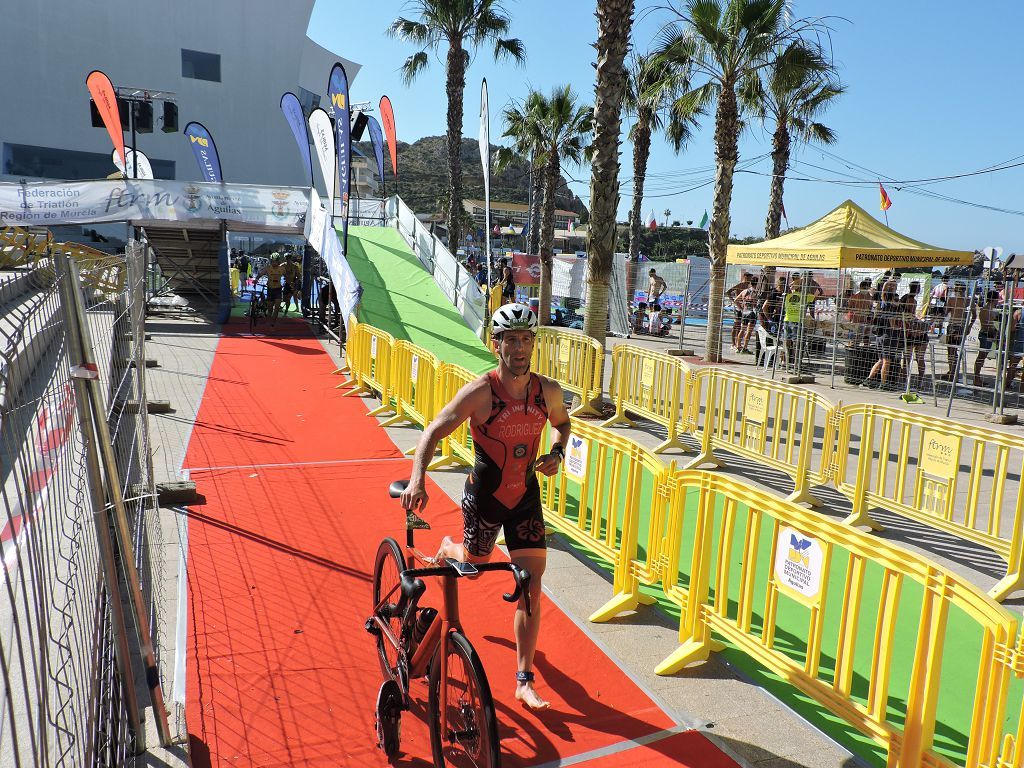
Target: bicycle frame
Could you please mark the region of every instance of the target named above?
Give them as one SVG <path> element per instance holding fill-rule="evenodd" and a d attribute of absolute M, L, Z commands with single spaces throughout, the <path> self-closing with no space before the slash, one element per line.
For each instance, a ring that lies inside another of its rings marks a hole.
<path fill-rule="evenodd" d="M 440 652 L 440 673 L 442 685 L 446 685 L 448 678 L 447 661 L 449 636 L 453 630 L 462 631 L 459 615 L 459 604 L 457 580 L 460 576 L 449 566 L 438 566 L 414 545 L 412 528 L 407 526 L 407 539 L 405 549 L 407 561 L 423 566 L 406 571 L 419 576 L 438 576 L 442 577 L 443 591 L 442 608 L 408 661 L 408 673 L 411 678 L 423 677 L 428 673 L 431 660 L 435 651 Z M 395 636 L 390 626 L 381 620 L 377 614 L 383 602 L 374 607 L 374 618 L 383 636 L 399 655 L 407 652 L 400 638 Z M 440 711 L 442 733 L 447 733 L 447 707 L 442 707 Z M 409 618 L 403 618 L 403 631 Z M 415 616 L 414 610 L 408 616 Z M 414 603 L 409 608 L 416 608 Z"/>

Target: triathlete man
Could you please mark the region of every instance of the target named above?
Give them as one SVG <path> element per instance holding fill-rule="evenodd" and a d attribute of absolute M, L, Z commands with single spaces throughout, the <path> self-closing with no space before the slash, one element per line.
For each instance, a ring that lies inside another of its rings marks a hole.
<path fill-rule="evenodd" d="M 556 474 L 572 429 L 559 383 L 529 371 L 538 321 L 530 307 L 516 303 L 503 305 L 494 314 L 491 324 L 492 342 L 498 357 L 498 368 L 465 385 L 425 430 L 417 445 L 411 479 L 401 499 L 406 510 L 422 510 L 428 501 L 424 483 L 426 465 L 440 441 L 469 419 L 474 443 L 475 463 L 466 483 L 462 504 L 464 528 L 461 544 L 445 536 L 436 557 L 475 562 L 489 560 L 499 532 L 502 528 L 512 561 L 531 573 L 530 594 L 533 615 L 527 616 L 522 600 L 515 613 L 514 630 L 517 648 L 516 698 L 531 708 L 542 709 L 550 706 L 534 689 L 533 663 L 540 623 L 540 595 L 546 560 L 545 533 L 536 471 L 548 476 Z M 558 435 L 547 454 L 537 456 L 546 420 Z"/>
<path fill-rule="evenodd" d="M 268 276 L 268 292 L 267 296 L 271 327 L 275 326 L 281 306 L 282 290 L 282 278 L 285 273 L 285 265 L 281 263 L 281 256 L 275 251 L 270 258 L 270 262 L 259 271 L 257 278 L 264 275 Z"/>

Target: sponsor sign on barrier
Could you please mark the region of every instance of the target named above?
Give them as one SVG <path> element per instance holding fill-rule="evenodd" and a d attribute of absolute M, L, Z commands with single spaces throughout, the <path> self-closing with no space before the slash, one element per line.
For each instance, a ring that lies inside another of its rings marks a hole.
<path fill-rule="evenodd" d="M 414 354 L 411 359 L 410 374 L 411 381 L 414 383 L 418 380 L 419 364 L 419 355 Z"/>
<path fill-rule="evenodd" d="M 578 481 L 582 481 L 586 474 L 589 466 L 588 462 L 589 446 L 588 440 L 582 437 L 570 436 L 569 445 L 565 459 L 565 472 Z"/>
<path fill-rule="evenodd" d="M 767 420 L 768 390 L 752 387 L 748 387 L 746 391 L 746 403 L 744 415 L 747 420 L 763 423 Z"/>
<path fill-rule="evenodd" d="M 370 357 L 373 361 L 377 359 L 377 335 L 372 335 L 370 339 Z"/>
<path fill-rule="evenodd" d="M 775 559 L 775 582 L 782 592 L 811 607 L 820 605 L 824 554 L 823 543 L 813 537 L 809 537 L 791 527 L 784 527 L 779 530 Z"/>
<path fill-rule="evenodd" d="M 957 435 L 942 434 L 933 430 L 925 430 L 923 434 L 923 451 L 921 459 L 921 466 L 922 470 L 936 477 L 951 480 L 959 473 L 960 439 Z"/>

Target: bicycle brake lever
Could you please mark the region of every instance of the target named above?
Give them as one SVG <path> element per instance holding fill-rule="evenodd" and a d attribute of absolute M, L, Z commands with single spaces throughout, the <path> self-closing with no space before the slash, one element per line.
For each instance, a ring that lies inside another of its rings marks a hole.
<path fill-rule="evenodd" d="M 512 571 L 516 585 L 515 589 L 511 594 L 507 593 L 503 593 L 503 599 L 508 602 L 512 603 L 517 602 L 522 596 L 525 602 L 525 609 L 528 616 L 532 616 L 532 612 L 529 591 L 529 584 L 531 579 L 531 575 L 527 570 L 510 563 L 510 570 Z"/>

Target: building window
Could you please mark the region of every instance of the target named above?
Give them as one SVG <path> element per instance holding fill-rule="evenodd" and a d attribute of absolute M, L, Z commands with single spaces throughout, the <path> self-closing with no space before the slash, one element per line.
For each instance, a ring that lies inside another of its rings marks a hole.
<path fill-rule="evenodd" d="M 182 69 L 182 77 L 217 82 L 221 82 L 221 68 L 220 55 L 186 49 L 181 49 Z"/>
<path fill-rule="evenodd" d="M 105 179 L 108 175 L 117 171 L 110 153 L 95 153 L 17 144 L 3 143 L 1 172 L 9 176 L 70 180 Z M 155 178 L 160 179 L 175 179 L 175 162 L 150 158 Z"/>
<path fill-rule="evenodd" d="M 309 91 L 299 86 L 298 99 L 301 107 L 305 116 L 308 118 L 312 111 L 320 105 L 320 96 Z"/>

